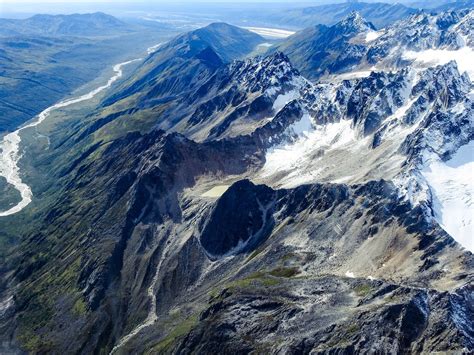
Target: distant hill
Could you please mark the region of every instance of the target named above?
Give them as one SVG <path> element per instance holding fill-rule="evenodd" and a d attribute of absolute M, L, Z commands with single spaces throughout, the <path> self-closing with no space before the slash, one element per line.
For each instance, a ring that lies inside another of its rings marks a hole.
<path fill-rule="evenodd" d="M 441 12 L 451 10 L 458 10 L 474 8 L 474 0 L 459 0 L 461 1 L 456 1 L 447 3 L 439 6 L 434 9 L 434 11 L 439 12 Z"/>
<path fill-rule="evenodd" d="M 118 32 L 128 32 L 131 30 L 129 25 L 112 16 L 99 12 L 87 14 L 55 15 L 51 15 L 39 14 L 26 19 L 0 19 L 0 36 L 14 36 L 23 35 L 46 36 L 93 36 L 115 34 Z"/>

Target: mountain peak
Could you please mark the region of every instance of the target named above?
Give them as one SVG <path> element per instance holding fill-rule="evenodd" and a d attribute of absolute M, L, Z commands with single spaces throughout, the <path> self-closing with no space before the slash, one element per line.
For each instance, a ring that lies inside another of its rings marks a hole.
<path fill-rule="evenodd" d="M 278 51 L 267 56 L 250 58 L 246 59 L 243 61 L 235 61 L 230 65 L 230 69 L 234 81 L 249 88 L 249 91 L 254 92 L 260 90 L 264 91 L 277 84 L 287 83 L 299 76 L 299 72 L 293 68 L 287 56 L 281 52 Z"/>
<path fill-rule="evenodd" d="M 356 11 L 352 11 L 348 16 L 334 26 L 340 29 L 345 33 L 355 33 L 364 32 L 370 30 L 375 30 L 375 27 L 371 23 L 367 21 Z"/>
<path fill-rule="evenodd" d="M 290 63 L 290 61 L 286 54 L 280 51 L 275 51 L 275 52 L 266 57 L 266 58 L 269 62 L 274 64 L 281 63 Z"/>
<path fill-rule="evenodd" d="M 239 27 L 234 26 L 224 22 L 213 22 L 206 26 L 201 29 L 214 30 L 224 30 L 235 29 L 239 29 Z"/>
<path fill-rule="evenodd" d="M 241 58 L 252 51 L 257 44 L 264 42 L 264 39 L 260 36 L 247 30 L 222 22 L 217 22 L 183 35 L 179 38 L 199 44 L 199 48 L 202 50 L 209 46 L 215 51 L 224 62 L 229 62 L 235 59 Z"/>
<path fill-rule="evenodd" d="M 215 22 L 191 32 L 200 35 L 212 33 L 218 35 L 246 36 L 250 35 L 255 38 L 260 37 L 263 42 L 263 38 L 258 35 L 243 28 L 236 26 L 223 22 Z"/>

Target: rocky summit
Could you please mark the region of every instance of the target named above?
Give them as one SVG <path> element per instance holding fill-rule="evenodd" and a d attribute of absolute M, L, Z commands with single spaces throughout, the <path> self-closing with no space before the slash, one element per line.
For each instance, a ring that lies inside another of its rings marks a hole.
<path fill-rule="evenodd" d="M 235 354 L 474 353 L 473 141 L 474 137 L 474 9 L 438 12 L 411 12 L 392 24 L 378 29 L 355 11 L 333 25 L 318 24 L 271 43 L 253 31 L 220 22 L 176 36 L 133 64 L 123 77 L 86 104 L 64 104 L 41 123 L 11 133 L 25 138 L 22 159 L 16 168 L 21 183 L 31 185 L 32 201 L 14 214 L 0 218 L 0 231 L 5 235 L 0 264 L 0 354 Z M 49 140 L 26 136 L 34 129 Z M 13 145 L 2 145 L 4 154 Z"/>

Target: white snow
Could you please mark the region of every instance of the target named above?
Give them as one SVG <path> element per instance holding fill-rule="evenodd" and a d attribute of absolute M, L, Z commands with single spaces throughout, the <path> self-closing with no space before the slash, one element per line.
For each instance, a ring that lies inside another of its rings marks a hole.
<path fill-rule="evenodd" d="M 165 42 L 162 42 L 148 48 L 147 50 L 147 54 L 151 54 L 157 51 L 164 43 Z"/>
<path fill-rule="evenodd" d="M 351 278 L 355 278 L 355 276 L 353 272 L 347 271 L 345 274 L 345 276 Z"/>
<path fill-rule="evenodd" d="M 299 136 L 307 137 L 308 133 L 311 131 L 313 126 L 312 119 L 308 113 L 305 113 L 302 118 L 298 121 L 292 124 L 289 128 L 293 133 Z"/>
<path fill-rule="evenodd" d="M 319 125 L 313 128 L 312 120 L 307 112 L 300 121 L 290 126 L 289 130 L 299 135 L 298 141 L 277 146 L 269 150 L 266 155 L 266 161 L 261 173 L 263 177 L 268 177 L 283 172 L 287 173 L 282 181 L 282 187 L 289 188 L 314 181 L 317 174 L 317 169 L 308 172 L 307 168 L 311 166 L 314 159 L 314 154 L 318 149 L 322 148 L 330 150 L 337 149 L 355 140 L 355 132 L 351 127 L 351 120 L 345 120 L 335 123 L 329 123 L 325 125 Z"/>
<path fill-rule="evenodd" d="M 258 34 L 264 37 L 271 38 L 286 38 L 296 33 L 293 31 L 286 30 L 273 28 L 259 27 L 242 27 L 250 31 Z"/>
<path fill-rule="evenodd" d="M 280 111 L 285 105 L 291 101 L 300 97 L 300 94 L 298 90 L 292 90 L 284 94 L 279 95 L 276 99 L 273 104 L 273 110 L 276 112 Z"/>
<path fill-rule="evenodd" d="M 370 42 L 373 41 L 381 36 L 384 33 L 381 31 L 370 31 L 368 32 L 367 33 L 365 39 L 366 42 Z"/>
<path fill-rule="evenodd" d="M 450 111 L 455 115 L 460 114 L 466 110 L 464 103 L 460 102 L 461 103 L 457 103 Z"/>
<path fill-rule="evenodd" d="M 414 64 L 423 67 L 429 66 L 442 65 L 454 60 L 456 61 L 458 68 L 460 72 L 467 72 L 471 80 L 474 80 L 474 50 L 471 48 L 466 46 L 457 50 L 437 49 L 431 49 L 417 52 L 415 51 L 408 51 L 403 54 L 403 58 L 409 60 L 414 60 Z"/>
<path fill-rule="evenodd" d="M 461 147 L 454 155 L 451 160 L 444 162 L 438 158 L 433 156 L 427 160 L 425 167 L 422 172 L 429 185 L 433 195 L 433 202 L 434 216 L 443 228 L 449 234 L 464 247 L 474 253 L 474 205 L 473 201 L 474 191 L 474 140 L 469 143 Z"/>
<path fill-rule="evenodd" d="M 346 80 L 350 80 L 355 79 L 364 78 L 368 77 L 375 68 L 371 68 L 370 70 L 357 71 L 353 71 L 332 76 L 330 76 L 331 79 L 339 81 Z"/>

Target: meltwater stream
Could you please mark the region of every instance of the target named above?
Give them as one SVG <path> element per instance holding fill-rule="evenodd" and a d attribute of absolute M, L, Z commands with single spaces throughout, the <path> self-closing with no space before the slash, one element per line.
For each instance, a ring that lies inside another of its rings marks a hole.
<path fill-rule="evenodd" d="M 0 143 L 0 148 L 1 152 L 0 159 L 0 176 L 5 178 L 7 182 L 20 192 L 21 196 L 21 201 L 16 205 L 5 211 L 0 211 L 0 217 L 8 216 L 17 213 L 27 206 L 32 200 L 33 195 L 30 186 L 23 182 L 20 176 L 20 170 L 18 163 L 21 158 L 20 149 L 20 145 L 21 139 L 20 132 L 26 129 L 38 126 L 42 122 L 56 109 L 62 108 L 91 99 L 104 90 L 108 88 L 123 75 L 122 67 L 136 61 L 143 60 L 139 58 L 118 64 L 113 67 L 114 75 L 109 79 L 107 83 L 81 96 L 74 98 L 62 101 L 46 109 L 39 114 L 36 119 L 15 131 L 6 135 Z"/>

